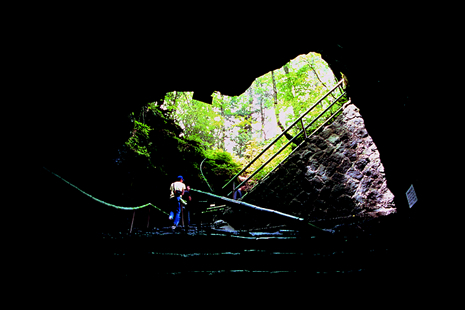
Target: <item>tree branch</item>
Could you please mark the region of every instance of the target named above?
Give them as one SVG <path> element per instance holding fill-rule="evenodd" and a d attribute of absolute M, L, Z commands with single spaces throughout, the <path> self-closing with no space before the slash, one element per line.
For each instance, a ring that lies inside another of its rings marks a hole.
<path fill-rule="evenodd" d="M 311 69 L 312 69 L 315 74 L 317 78 L 320 82 L 321 83 L 322 83 L 324 87 L 328 89 L 329 88 L 325 85 L 326 84 L 322 82 L 318 75 L 316 71 L 307 59 L 306 60 L 306 61 L 309 65 Z M 334 98 L 332 99 L 336 99 L 336 98 L 333 94 L 332 92 L 331 95 Z"/>

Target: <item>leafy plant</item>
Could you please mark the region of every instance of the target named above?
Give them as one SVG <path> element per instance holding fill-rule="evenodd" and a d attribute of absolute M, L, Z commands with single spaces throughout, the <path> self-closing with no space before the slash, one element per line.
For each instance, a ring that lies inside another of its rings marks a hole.
<path fill-rule="evenodd" d="M 132 135 L 125 144 L 131 149 L 137 153 L 141 155 L 146 157 L 150 157 L 150 153 L 148 151 L 147 146 L 153 144 L 149 140 L 149 134 L 152 129 L 151 127 L 136 120 L 134 120 L 134 128 L 132 132 Z"/>
<path fill-rule="evenodd" d="M 204 156 L 207 158 L 204 165 L 203 172 L 207 178 L 209 183 L 213 186 L 214 191 L 217 192 L 221 191 L 221 187 L 232 177 L 238 173 L 241 169 L 241 164 L 228 152 L 221 149 L 209 149 L 204 152 Z"/>

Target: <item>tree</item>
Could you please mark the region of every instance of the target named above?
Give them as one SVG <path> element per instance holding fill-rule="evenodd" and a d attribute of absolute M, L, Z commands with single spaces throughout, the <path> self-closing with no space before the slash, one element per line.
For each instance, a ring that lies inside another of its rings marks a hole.
<path fill-rule="evenodd" d="M 232 126 L 237 129 L 235 136 L 234 134 L 231 139 L 237 144 L 233 148 L 233 150 L 237 156 L 242 157 L 247 143 L 252 137 L 252 113 L 251 108 L 252 102 L 250 94 L 250 87 L 243 95 L 238 97 L 233 101 L 235 110 L 234 112 L 234 117 L 237 122 Z"/>
<path fill-rule="evenodd" d="M 192 99 L 193 93 L 191 92 L 184 92 L 180 93 L 176 92 L 176 94 L 168 93 L 164 98 L 176 98 L 176 108 L 171 108 L 172 113 L 171 114 L 178 124 L 183 130 L 183 134 L 193 140 L 199 141 L 201 143 L 206 147 L 210 147 L 217 144 L 217 135 L 220 130 L 221 132 L 222 123 L 212 106 L 196 100 Z M 163 108 L 170 110 L 170 106 L 169 105 Z M 177 93 L 180 96 L 176 96 Z"/>
<path fill-rule="evenodd" d="M 265 128 L 265 123 L 267 119 L 266 116 L 266 110 L 272 108 L 273 105 L 271 89 L 270 88 L 270 72 L 260 77 L 255 80 L 253 86 L 254 95 L 257 99 L 258 104 L 260 112 L 261 132 L 261 140 L 265 141 L 267 140 Z"/>
<path fill-rule="evenodd" d="M 275 79 L 274 75 L 274 71 L 271 72 L 273 87 L 273 94 L 274 106 L 277 124 L 278 126 L 284 133 L 285 129 L 280 120 L 279 114 L 280 110 L 278 102 L 278 93 Z M 290 140 L 294 137 L 288 133 L 285 133 L 284 136 L 289 140 Z"/>
<path fill-rule="evenodd" d="M 232 131 L 231 129 L 231 125 L 234 121 L 235 115 L 232 111 L 232 106 L 235 104 L 234 97 L 225 96 L 218 92 L 214 92 L 213 97 L 212 104 L 214 108 L 213 110 L 217 112 L 216 118 L 222 123 L 220 131 L 221 133 L 217 140 L 217 144 L 215 146 L 220 149 L 225 150 L 226 148 L 226 140 L 231 138 Z"/>

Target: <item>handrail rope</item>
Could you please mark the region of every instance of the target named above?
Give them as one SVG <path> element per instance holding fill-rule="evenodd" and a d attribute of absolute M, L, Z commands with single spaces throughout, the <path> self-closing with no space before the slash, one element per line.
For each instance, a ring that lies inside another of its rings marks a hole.
<path fill-rule="evenodd" d="M 241 174 L 267 150 L 274 144 L 288 131 L 292 128 L 312 110 L 323 100 L 331 93 L 337 88 L 338 88 L 343 81 L 343 79 L 341 79 L 337 84 L 322 97 L 311 107 L 305 112 L 295 121 L 287 128 L 264 149 L 250 162 L 237 174 L 225 184 L 222 188 L 223 189 L 233 180 L 239 176 Z"/>
<path fill-rule="evenodd" d="M 51 173 L 78 190 L 91 198 L 101 203 L 118 209 L 127 210 L 134 210 L 143 208 L 149 206 L 151 206 L 167 215 L 169 214 L 154 205 L 150 203 L 145 204 L 145 205 L 134 207 L 127 207 L 117 206 L 103 201 L 97 198 L 96 198 L 89 194 L 85 192 L 79 188 L 55 173 L 44 167 L 42 167 L 46 170 Z"/>
<path fill-rule="evenodd" d="M 243 205 L 257 210 L 269 212 L 274 213 L 294 219 L 301 221 L 305 220 L 304 219 L 278 211 L 270 209 L 264 208 L 254 205 L 240 201 L 221 196 L 215 195 L 214 194 L 191 188 L 191 190 L 199 193 L 208 195 L 213 197 L 219 199 L 236 204 Z"/>
<path fill-rule="evenodd" d="M 286 148 L 290 145 L 290 143 L 299 136 L 305 131 L 317 120 L 323 115 L 341 98 L 342 98 L 345 93 L 341 95 L 332 103 L 322 112 L 309 124 L 295 136 L 290 140 L 282 147 L 271 157 L 248 177 L 248 178 L 240 183 L 237 187 L 240 187 L 250 179 L 268 164 L 272 160 Z M 233 192 L 229 192 L 228 196 Z"/>
<path fill-rule="evenodd" d="M 280 164 L 279 164 L 275 167 L 264 177 L 254 186 L 240 198 L 242 200 L 251 191 L 259 184 L 266 179 L 281 165 L 303 145 L 306 141 L 308 139 L 311 137 L 323 127 L 332 119 L 334 115 L 336 115 L 342 110 L 349 104 L 351 103 L 351 99 L 349 97 L 349 101 L 347 102 L 341 107 L 332 114 L 330 118 L 329 118 L 310 134 L 308 135 L 307 139 L 306 139 L 301 143 L 287 156 L 282 160 Z"/>
<path fill-rule="evenodd" d="M 212 193 L 213 192 L 214 192 L 212 188 L 210 186 L 207 180 L 202 171 L 202 166 L 203 162 L 208 158 L 206 158 L 201 162 L 200 167 L 200 171 L 202 175 L 205 180 L 205 181 L 210 189 Z"/>
<path fill-rule="evenodd" d="M 305 221 L 305 219 L 275 210 L 261 207 L 240 201 L 217 195 L 199 190 L 191 188 L 192 191 L 211 196 L 215 198 L 219 199 L 236 204 L 244 206 L 255 209 L 260 211 L 264 211 L 277 214 L 283 216 L 300 221 Z M 305 223 L 319 230 L 324 231 L 329 231 L 331 230 L 324 229 L 317 226 L 311 223 L 307 222 Z"/>

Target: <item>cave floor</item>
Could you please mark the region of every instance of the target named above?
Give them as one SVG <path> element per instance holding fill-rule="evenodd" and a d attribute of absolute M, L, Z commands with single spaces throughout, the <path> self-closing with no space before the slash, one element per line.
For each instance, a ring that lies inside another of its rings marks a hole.
<path fill-rule="evenodd" d="M 396 272 L 397 264 L 400 248 L 396 242 L 396 237 L 365 235 L 349 235 L 315 234 L 292 229 L 283 225 L 259 230 L 235 230 L 227 224 L 219 227 L 212 225 L 193 225 L 185 228 L 179 227 L 174 230 L 170 227 L 155 227 L 142 230 L 135 227 L 131 233 L 127 231 L 103 232 L 98 243 L 98 254 L 106 263 L 99 271 L 117 278 L 136 278 L 145 277 L 148 273 L 153 276 L 239 276 L 275 275 L 288 276 L 354 276 L 377 274 L 392 274 Z"/>

